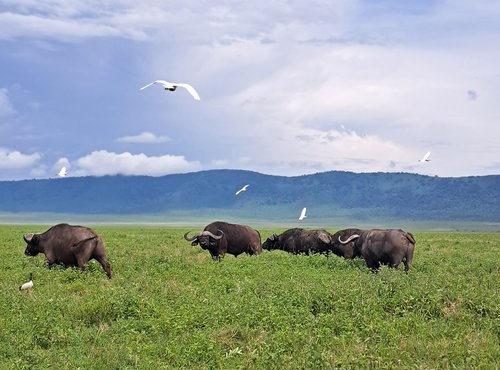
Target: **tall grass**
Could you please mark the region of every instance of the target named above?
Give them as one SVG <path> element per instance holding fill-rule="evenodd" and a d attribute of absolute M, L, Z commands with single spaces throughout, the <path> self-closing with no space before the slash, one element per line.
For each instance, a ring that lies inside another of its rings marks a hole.
<path fill-rule="evenodd" d="M 45 227 L 0 225 L 0 369 L 7 369 L 90 369 L 194 369 L 221 368 L 225 369 L 400 368 L 422 369 L 451 368 L 491 369 L 500 366 L 500 234 L 460 233 L 415 233 L 417 242 L 413 268 L 408 274 L 383 267 L 378 274 L 371 273 L 362 260 L 344 260 L 334 256 L 293 256 L 280 251 L 264 252 L 259 257 L 229 255 L 220 263 L 213 262 L 207 252 L 192 246 L 182 238 L 184 228 L 130 227 L 95 227 L 105 241 L 114 276 L 109 281 L 98 262 L 92 261 L 85 273 L 73 268 L 46 268 L 43 256 L 32 258 L 23 256 L 22 232 L 43 231 Z M 34 288 L 28 292 L 19 292 L 17 287 L 27 279 L 29 272 L 34 272 Z M 265 236 L 283 229 L 259 230 Z"/>

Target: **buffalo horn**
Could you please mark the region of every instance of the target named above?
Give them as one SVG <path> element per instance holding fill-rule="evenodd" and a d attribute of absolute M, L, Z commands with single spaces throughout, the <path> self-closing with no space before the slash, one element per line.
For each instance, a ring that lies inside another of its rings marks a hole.
<path fill-rule="evenodd" d="M 30 243 L 34 235 L 33 233 L 29 233 L 31 234 L 27 234 L 23 235 L 23 239 L 24 239 L 26 243 Z"/>
<path fill-rule="evenodd" d="M 201 234 L 200 232 L 196 233 L 193 237 L 188 237 L 189 231 L 184 234 L 184 239 L 187 241 L 192 241 L 200 236 Z"/>
<path fill-rule="evenodd" d="M 202 235 L 208 235 L 208 236 L 213 238 L 217 240 L 221 239 L 224 234 L 222 230 L 218 230 L 221 234 L 217 236 L 218 235 L 215 235 L 209 231 L 203 231 Z"/>
<path fill-rule="evenodd" d="M 350 236 L 346 241 L 342 241 L 340 236 L 338 237 L 338 241 L 342 244 L 346 244 L 355 239 L 359 238 L 361 236 L 357 234 L 354 234 Z"/>
<path fill-rule="evenodd" d="M 321 232 L 323 233 L 320 233 L 318 237 L 320 237 L 318 238 L 326 244 L 329 244 L 331 241 L 330 236 L 325 233 Z"/>

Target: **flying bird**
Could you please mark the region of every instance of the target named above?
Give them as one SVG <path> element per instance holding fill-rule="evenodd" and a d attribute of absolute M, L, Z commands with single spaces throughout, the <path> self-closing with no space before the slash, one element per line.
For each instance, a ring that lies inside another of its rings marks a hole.
<path fill-rule="evenodd" d="M 306 207 L 304 207 L 301 212 L 300 217 L 299 215 L 299 220 L 302 220 L 307 217 L 306 214 Z"/>
<path fill-rule="evenodd" d="M 178 87 L 182 87 L 186 89 L 193 97 L 194 99 L 199 101 L 201 99 L 200 98 L 197 92 L 191 85 L 184 83 L 174 83 L 168 82 L 164 80 L 155 80 L 155 81 L 144 86 L 139 89 L 142 90 L 154 84 L 159 84 L 163 86 L 165 90 L 171 91 L 175 91 Z"/>
<path fill-rule="evenodd" d="M 426 153 L 422 158 L 422 159 L 419 160 L 419 162 L 427 162 L 432 161 L 429 158 L 431 153 L 430 151 Z"/>
<path fill-rule="evenodd" d="M 247 189 L 249 185 L 250 184 L 247 184 L 245 185 L 239 190 L 235 193 L 235 195 L 239 195 L 242 192 L 247 191 Z"/>
<path fill-rule="evenodd" d="M 67 170 L 65 166 L 63 166 L 58 173 L 58 176 L 61 177 L 66 177 L 67 175 Z"/>
<path fill-rule="evenodd" d="M 32 288 L 33 286 L 32 275 L 34 274 L 30 273 L 29 276 L 29 281 L 25 283 L 18 287 L 20 291 L 24 290 L 28 290 Z"/>

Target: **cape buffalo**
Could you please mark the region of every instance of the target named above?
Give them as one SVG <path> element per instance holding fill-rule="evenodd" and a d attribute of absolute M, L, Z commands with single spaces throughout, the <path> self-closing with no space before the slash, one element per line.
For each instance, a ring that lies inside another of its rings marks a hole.
<path fill-rule="evenodd" d="M 256 230 L 246 225 L 231 224 L 226 222 L 217 221 L 206 226 L 202 232 L 198 232 L 193 237 L 188 237 L 189 232 L 184 233 L 184 239 L 188 241 L 192 241 L 191 245 L 196 246 L 198 243 L 204 250 L 208 250 L 213 259 L 219 261 L 226 253 L 234 255 L 236 258 L 239 254 L 246 253 L 252 255 L 256 255 L 260 254 L 262 250 L 260 233 Z"/>
<path fill-rule="evenodd" d="M 110 265 L 107 259 L 103 241 L 94 231 L 86 227 L 63 224 L 59 224 L 49 228 L 45 233 L 27 234 L 22 236 L 27 244 L 25 252 L 26 256 L 35 256 L 39 253 L 45 254 L 49 266 L 56 264 L 60 264 L 66 266 L 77 266 L 84 271 L 86 263 L 91 259 L 95 259 L 101 264 L 109 279 L 112 275 Z"/>
<path fill-rule="evenodd" d="M 369 230 L 359 230 L 359 233 L 354 232 L 345 240 L 341 236 L 334 240 L 334 243 L 339 243 L 345 246 L 351 243 L 353 256 L 349 256 L 350 252 L 346 252 L 343 256 L 347 258 L 353 258 L 359 255 L 363 257 L 368 267 L 375 271 L 379 268 L 381 264 L 386 264 L 394 268 L 399 268 L 400 263 L 404 262 L 406 273 L 411 267 L 416 242 L 413 235 L 400 229 L 389 229 L 385 230 L 379 229 L 373 229 Z M 344 230 L 344 234 L 352 233 Z"/>
<path fill-rule="evenodd" d="M 263 244 L 263 248 L 269 250 L 277 249 L 296 254 L 323 253 L 328 253 L 330 242 L 331 244 L 331 234 L 324 230 L 307 230 L 300 228 L 292 228 L 279 235 L 273 233 Z"/>

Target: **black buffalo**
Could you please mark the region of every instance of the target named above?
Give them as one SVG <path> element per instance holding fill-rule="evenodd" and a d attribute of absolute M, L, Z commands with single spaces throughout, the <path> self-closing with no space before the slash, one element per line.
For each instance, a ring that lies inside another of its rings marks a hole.
<path fill-rule="evenodd" d="M 353 258 L 359 256 L 363 257 L 368 267 L 377 271 L 381 264 L 385 264 L 397 269 L 402 261 L 405 266 L 405 272 L 411 268 L 416 240 L 410 232 L 406 232 L 400 229 L 373 229 L 369 230 L 347 229 L 334 234 L 332 245 L 332 251 L 347 258 Z"/>
<path fill-rule="evenodd" d="M 332 242 L 331 234 L 324 230 L 307 230 L 300 228 L 292 228 L 279 235 L 273 233 L 263 244 L 263 248 L 269 250 L 274 250 L 276 249 L 285 251 L 290 253 L 297 254 L 324 253 L 328 253 L 330 243 Z"/>
<path fill-rule="evenodd" d="M 257 255 L 261 253 L 262 249 L 260 232 L 246 225 L 233 224 L 225 222 L 217 221 L 206 226 L 203 231 L 197 233 L 191 237 L 188 236 L 189 232 L 184 233 L 184 240 L 191 241 L 193 246 L 200 245 L 204 250 L 208 250 L 213 259 L 220 261 L 226 253 L 234 255 L 236 258 L 239 254 L 246 253 L 253 255 Z"/>
<path fill-rule="evenodd" d="M 49 266 L 56 264 L 60 264 L 66 266 L 77 266 L 84 271 L 86 263 L 91 259 L 95 259 L 101 264 L 109 279 L 112 275 L 110 265 L 107 259 L 103 241 L 94 231 L 86 227 L 63 224 L 59 224 L 50 228 L 43 233 L 27 234 L 22 236 L 27 244 L 25 252 L 26 256 L 35 256 L 42 252 L 45 256 Z"/>

